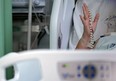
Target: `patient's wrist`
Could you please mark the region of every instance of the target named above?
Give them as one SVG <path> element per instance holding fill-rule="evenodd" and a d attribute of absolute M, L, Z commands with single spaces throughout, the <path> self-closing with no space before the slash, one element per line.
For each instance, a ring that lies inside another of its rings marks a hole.
<path fill-rule="evenodd" d="M 88 46 L 88 45 L 90 42 L 90 35 L 85 34 L 84 33 L 78 43 L 76 48 L 79 49 L 89 49 Z"/>
<path fill-rule="evenodd" d="M 89 41 L 88 41 L 82 37 L 79 41 L 76 47 L 76 49 L 87 49 L 87 45 Z"/>
<path fill-rule="evenodd" d="M 84 38 L 82 36 L 81 40 L 82 42 L 85 46 L 89 43 L 89 39 Z"/>
<path fill-rule="evenodd" d="M 87 42 L 91 41 L 90 40 L 90 35 L 83 34 L 81 39 L 85 40 Z"/>

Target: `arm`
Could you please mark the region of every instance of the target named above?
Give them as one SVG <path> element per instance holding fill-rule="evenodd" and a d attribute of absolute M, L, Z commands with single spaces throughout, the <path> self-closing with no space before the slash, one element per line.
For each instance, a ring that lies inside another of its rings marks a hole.
<path fill-rule="evenodd" d="M 87 5 L 84 3 L 82 7 L 84 16 L 80 15 L 80 18 L 83 24 L 84 28 L 84 32 L 81 39 L 79 41 L 76 47 L 76 49 L 88 49 L 87 46 L 90 41 L 90 35 L 92 31 L 93 32 L 94 33 L 99 19 L 99 13 L 97 13 L 94 19 L 94 21 L 92 21 L 91 25 L 90 25 L 90 18 L 89 20 L 90 16 L 90 13 Z M 89 26 L 90 27 L 91 26 L 91 28 L 92 26 L 92 30 L 91 32 Z"/>

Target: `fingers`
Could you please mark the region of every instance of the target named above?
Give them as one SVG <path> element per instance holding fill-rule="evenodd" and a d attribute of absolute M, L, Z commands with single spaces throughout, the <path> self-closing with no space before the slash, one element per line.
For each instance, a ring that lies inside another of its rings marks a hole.
<path fill-rule="evenodd" d="M 84 16 L 80 15 L 80 18 L 83 24 L 83 25 L 88 26 L 89 26 L 89 19 L 91 15 L 87 5 L 84 3 L 82 7 Z M 92 25 L 93 31 L 95 31 L 99 18 L 99 13 L 97 13 L 95 17 L 93 23 L 92 21 Z"/>
<path fill-rule="evenodd" d="M 84 3 L 82 7 L 84 16 L 84 19 L 87 19 L 89 16 L 88 6 Z"/>
<path fill-rule="evenodd" d="M 83 3 L 82 10 L 83 8 L 84 19 L 87 19 L 87 14 L 86 9 Z"/>
<path fill-rule="evenodd" d="M 88 17 L 89 17 L 89 13 L 90 15 L 88 7 L 86 3 L 84 3 L 84 6 Z"/>
<path fill-rule="evenodd" d="M 95 17 L 93 22 L 96 23 L 98 22 L 99 18 L 99 13 L 97 13 Z"/>
<path fill-rule="evenodd" d="M 93 23 L 93 27 L 95 31 L 99 18 L 99 16 L 100 16 L 98 12 L 95 17 Z"/>

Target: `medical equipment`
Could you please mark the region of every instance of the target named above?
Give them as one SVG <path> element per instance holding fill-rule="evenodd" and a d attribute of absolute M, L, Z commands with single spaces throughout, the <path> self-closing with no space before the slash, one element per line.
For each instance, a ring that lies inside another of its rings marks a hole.
<path fill-rule="evenodd" d="M 14 13 L 28 13 L 28 8 L 29 0 L 12 0 L 13 12 Z M 32 2 L 33 6 L 37 9 L 33 9 L 33 12 L 36 13 L 44 13 L 45 11 L 45 0 L 32 0 Z"/>
<path fill-rule="evenodd" d="M 93 20 L 92 19 L 91 12 L 92 11 L 88 10 L 89 14 L 89 24 L 90 24 L 89 28 L 90 34 L 90 41 L 88 45 L 87 45 L 90 49 L 94 48 L 94 31 L 92 27 Z"/>
<path fill-rule="evenodd" d="M 29 50 L 34 48 L 31 47 L 33 47 L 32 45 L 33 41 L 32 37 L 33 33 L 33 30 L 38 32 L 35 39 L 37 38 L 37 36 L 43 27 L 47 27 L 48 25 L 46 20 L 48 20 L 45 18 L 49 17 L 47 14 L 46 8 L 48 4 L 46 6 L 46 0 L 12 0 L 13 12 L 13 18 L 15 22 L 16 20 L 16 24 L 15 26 L 20 27 L 21 31 L 22 33 L 22 31 L 26 33 L 25 31 L 27 31 L 27 39 L 24 41 L 23 42 L 27 41 L 25 45 L 21 46 L 23 45 L 19 45 L 21 44 L 17 42 L 19 41 L 16 41 L 18 46 L 16 47 L 23 47 Z M 24 21 L 26 21 L 24 25 L 22 22 Z M 15 18 L 19 17 L 17 18 L 20 18 L 15 20 Z M 21 23 L 19 26 L 17 23 Z M 28 19 L 27 21 L 27 17 L 28 15 Z M 35 26 L 36 24 L 36 28 Z"/>
<path fill-rule="evenodd" d="M 0 58 L 0 81 L 114 81 L 116 80 L 115 74 L 116 76 L 116 56 L 115 51 L 50 51 L 44 50 L 42 51 L 38 50 L 39 51 L 35 50 L 36 51 L 21 52 L 17 54 L 18 53 L 12 53 Z M 5 75 L 5 69 L 11 65 L 14 66 L 14 72 L 15 74 L 13 79 L 7 80 L 6 80 Z"/>

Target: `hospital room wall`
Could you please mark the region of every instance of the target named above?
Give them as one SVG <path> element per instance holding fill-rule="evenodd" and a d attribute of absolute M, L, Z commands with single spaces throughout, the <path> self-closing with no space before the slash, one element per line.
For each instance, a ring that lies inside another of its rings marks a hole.
<path fill-rule="evenodd" d="M 8 53 L 12 51 L 12 0 L 0 0 L 0 56 L 4 56 L 3 55 Z"/>

